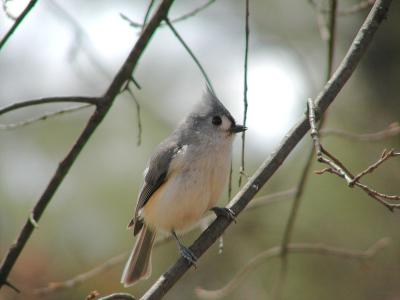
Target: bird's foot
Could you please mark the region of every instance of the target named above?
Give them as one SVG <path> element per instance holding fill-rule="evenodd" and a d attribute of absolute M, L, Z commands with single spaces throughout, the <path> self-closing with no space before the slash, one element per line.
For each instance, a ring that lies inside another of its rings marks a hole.
<path fill-rule="evenodd" d="M 188 248 L 182 245 L 179 245 L 179 249 L 181 256 L 187 260 L 190 264 L 194 266 L 195 269 L 197 269 L 197 264 L 196 266 L 197 259 L 196 255 Z"/>
<path fill-rule="evenodd" d="M 214 207 L 210 209 L 215 213 L 217 217 L 221 216 L 226 218 L 236 223 L 236 215 L 230 208 L 222 207 Z"/>

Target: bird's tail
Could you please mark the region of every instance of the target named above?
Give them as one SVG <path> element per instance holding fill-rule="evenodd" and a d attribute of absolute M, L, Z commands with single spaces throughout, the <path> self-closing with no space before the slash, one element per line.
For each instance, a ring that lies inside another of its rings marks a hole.
<path fill-rule="evenodd" d="M 122 275 L 121 282 L 125 287 L 131 286 L 139 280 L 142 279 L 147 279 L 151 274 L 151 251 L 154 243 L 156 232 L 150 228 L 145 223 L 141 230 L 128 260 L 126 264 Z"/>

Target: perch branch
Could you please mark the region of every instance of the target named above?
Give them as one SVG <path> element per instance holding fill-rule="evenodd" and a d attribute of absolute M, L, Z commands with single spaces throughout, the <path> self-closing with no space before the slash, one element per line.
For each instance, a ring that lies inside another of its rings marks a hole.
<path fill-rule="evenodd" d="M 60 282 L 51 282 L 45 287 L 34 290 L 34 294 L 44 295 L 61 290 L 75 287 L 88 280 L 96 276 L 105 272 L 111 268 L 125 261 L 128 254 L 127 252 L 115 256 L 102 263 L 102 264 L 84 273 L 82 273 L 68 280 Z M 295 195 L 295 188 L 283 191 L 277 192 L 256 198 L 245 209 L 246 212 L 256 209 L 258 209 L 272 203 L 288 199 L 287 197 Z M 215 217 L 211 215 L 205 217 L 201 220 L 198 223 L 191 231 L 200 228 L 202 224 L 210 224 Z M 158 247 L 172 240 L 171 235 L 166 235 L 156 240 L 154 247 Z"/>
<path fill-rule="evenodd" d="M 346 55 L 336 71 L 320 93 L 316 98 L 316 102 L 319 112 L 322 114 L 334 100 L 337 95 L 350 77 L 364 54 L 380 24 L 385 18 L 391 2 L 391 0 L 377 0 L 368 16 L 356 36 Z M 268 181 L 307 132 L 310 127 L 307 116 L 304 116 L 287 135 L 278 148 L 265 160 L 254 174 L 227 206 L 237 215 L 243 210 L 263 185 Z M 185 259 L 181 257 L 164 273 L 142 297 L 141 300 L 156 299 L 161 299 L 189 269 L 190 265 Z M 219 216 L 200 236 L 193 244 L 190 249 L 197 257 L 201 257 L 204 252 L 213 244 L 233 221 Z"/>
<path fill-rule="evenodd" d="M 37 223 L 57 190 L 81 151 L 84 147 L 95 130 L 104 118 L 113 104 L 114 100 L 120 92 L 125 82 L 129 80 L 145 48 L 161 22 L 165 19 L 174 0 L 163 0 L 148 24 L 139 37 L 130 53 L 111 83 L 106 92 L 97 102 L 96 109 L 90 118 L 86 126 L 65 158 L 61 161 L 49 183 L 41 196 L 33 208 L 32 216 Z M 10 246 L 0 266 L 0 288 L 4 285 L 21 252 L 24 248 L 34 229 L 35 228 L 28 218 L 25 223 L 18 236 L 15 243 Z"/>

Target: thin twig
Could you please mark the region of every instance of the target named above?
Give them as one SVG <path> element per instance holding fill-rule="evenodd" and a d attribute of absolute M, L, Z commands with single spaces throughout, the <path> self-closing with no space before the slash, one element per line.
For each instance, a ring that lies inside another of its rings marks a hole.
<path fill-rule="evenodd" d="M 148 24 L 139 37 L 130 53 L 109 86 L 105 94 L 100 98 L 95 98 L 97 104 L 96 109 L 90 118 L 87 124 L 71 149 L 66 156 L 59 164 L 43 193 L 35 205 L 32 211 L 32 216 L 35 221 L 38 222 L 52 198 L 78 156 L 96 129 L 105 117 L 124 84 L 131 76 L 144 50 L 161 22 L 165 19 L 174 0 L 163 0 Z M 34 227 L 28 218 L 25 223 L 18 236 L 15 243 L 10 246 L 0 266 L 0 289 L 5 283 L 10 273 L 31 235 L 34 229 Z M 24 105 L 19 107 L 28 106 L 26 101 Z M 82 99 L 89 99 L 86 97 L 81 97 Z M 39 104 L 34 102 L 29 104 Z M 9 108 L 8 111 L 13 110 Z"/>
<path fill-rule="evenodd" d="M 243 103 L 244 107 L 243 114 L 243 126 L 246 126 L 247 120 L 248 101 L 247 97 L 248 85 L 248 61 L 249 39 L 250 32 L 249 27 L 249 0 L 246 0 L 245 7 L 245 42 L 244 65 L 244 80 Z M 241 136 L 242 140 L 241 151 L 241 163 L 239 179 L 239 187 L 241 186 L 242 180 L 242 173 L 245 172 L 245 131 L 243 131 Z"/>
<path fill-rule="evenodd" d="M 341 9 L 338 10 L 338 16 L 346 16 L 361 12 L 362 11 L 371 7 L 375 2 L 375 0 L 364 0 L 351 6 L 347 8 Z M 329 13 L 329 10 L 324 9 L 321 4 L 316 1 L 317 0 L 309 0 L 309 1 L 315 8 L 318 12 L 323 13 Z"/>
<path fill-rule="evenodd" d="M 13 1 L 11 0 L 3 0 L 2 3 L 3 10 L 7 17 L 10 19 L 14 21 L 16 21 L 17 17 L 11 14 L 7 7 L 7 3 Z"/>
<path fill-rule="evenodd" d="M 281 263 L 277 283 L 274 289 L 274 298 L 279 300 L 282 296 L 288 271 L 288 246 L 291 241 L 297 216 L 306 184 L 307 184 L 314 156 L 314 150 L 312 146 L 307 152 L 305 164 L 302 171 L 294 199 L 285 228 L 281 244 L 282 249 L 281 254 Z M 337 0 L 331 0 L 330 3 L 331 3 L 329 19 L 329 30 L 327 38 L 327 57 L 326 80 L 327 82 L 329 80 L 332 74 L 335 50 L 336 32 L 336 20 Z M 319 125 L 319 129 L 323 127 L 326 121 L 326 116 L 322 118 Z"/>
<path fill-rule="evenodd" d="M 353 73 L 374 36 L 381 23 L 386 17 L 391 1 L 392 0 L 377 0 L 374 6 L 358 32 L 346 55 L 331 79 L 326 84 L 318 96 L 316 101 L 318 110 L 321 114 L 325 112 L 328 107 L 334 100 L 339 92 Z M 290 132 L 286 136 L 277 149 L 265 160 L 254 174 L 227 206 L 238 216 L 240 213 L 248 204 L 263 185 L 268 181 L 310 128 L 310 126 L 307 116 L 304 116 Z M 190 264 L 183 258 L 179 258 L 152 286 L 142 297 L 141 300 L 156 299 L 161 299 L 190 268 Z M 233 221 L 222 217 L 216 219 L 200 236 L 189 249 L 199 258 L 212 245 L 231 223 Z"/>
<path fill-rule="evenodd" d="M 294 243 L 288 245 L 288 251 L 293 254 L 313 254 L 331 256 L 347 259 L 353 259 L 363 261 L 371 259 L 381 250 L 389 245 L 390 239 L 386 238 L 382 238 L 376 242 L 367 249 L 363 251 L 359 250 L 352 250 L 344 248 L 340 248 L 322 244 L 320 243 Z M 202 288 L 197 288 L 196 291 L 197 296 L 204 299 L 218 299 L 225 297 L 235 289 L 238 285 L 242 283 L 248 274 L 253 271 L 263 263 L 274 257 L 280 256 L 282 248 L 278 246 L 276 246 L 260 253 L 254 257 L 244 266 L 240 269 L 228 283 L 221 288 L 214 290 L 210 290 Z"/>
<path fill-rule="evenodd" d="M 137 126 L 138 130 L 137 139 L 137 146 L 141 146 L 142 132 L 141 114 L 140 112 L 140 105 L 138 101 L 131 88 L 127 85 L 126 89 L 134 101 L 136 108 Z"/>
<path fill-rule="evenodd" d="M 321 129 L 319 132 L 321 137 L 326 137 L 335 136 L 348 139 L 352 141 L 369 142 L 374 142 L 389 138 L 400 134 L 400 124 L 397 122 L 393 122 L 386 128 L 380 131 L 372 133 L 367 133 L 359 134 L 336 129 Z"/>
<path fill-rule="evenodd" d="M 119 254 L 107 260 L 101 264 L 83 273 L 77 275 L 65 281 L 59 282 L 51 282 L 45 287 L 34 290 L 34 293 L 42 295 L 52 293 L 61 290 L 75 287 L 96 276 L 107 271 L 111 268 L 125 261 L 129 253 L 125 253 Z M 280 201 L 290 199 L 287 197 L 293 196 L 295 192 L 295 189 L 290 189 L 288 190 L 280 191 L 256 198 L 245 209 L 246 212 L 261 208 L 269 204 Z M 203 218 L 189 231 L 187 233 L 200 228 L 202 224 L 210 224 L 214 217 L 212 214 Z M 171 235 L 166 235 L 156 240 L 154 247 L 158 247 L 163 245 L 172 240 Z"/>
<path fill-rule="evenodd" d="M 400 156 L 400 153 L 394 151 L 393 149 L 389 151 L 384 150 L 378 161 L 368 167 L 357 175 L 355 176 L 349 171 L 339 159 L 325 149 L 321 144 L 318 131 L 315 122 L 315 108 L 312 99 L 309 99 L 308 103 L 309 111 L 309 120 L 311 128 L 311 136 L 316 150 L 317 160 L 327 165 L 329 167 L 315 173 L 320 174 L 329 172 L 345 179 L 349 187 L 353 187 L 355 186 L 359 187 L 371 197 L 392 211 L 400 208 L 400 204 L 391 203 L 386 201 L 400 201 L 400 196 L 381 193 L 374 190 L 366 185 L 359 182 L 359 179 L 375 170 L 384 162 L 390 158 L 396 156 Z"/>
<path fill-rule="evenodd" d="M 10 130 L 26 126 L 36 122 L 44 120 L 64 114 L 75 112 L 89 107 L 93 105 L 91 104 L 85 104 L 83 105 L 75 106 L 64 109 L 62 109 L 57 111 L 46 113 L 38 117 L 33 118 L 15 123 L 9 124 L 0 124 L 0 130 Z"/>
<path fill-rule="evenodd" d="M 214 95 L 215 93 L 215 91 L 209 78 L 206 72 L 199 61 L 186 43 L 176 30 L 169 19 L 166 16 L 165 21 L 166 23 L 171 30 L 175 36 L 183 46 L 194 61 L 200 70 L 208 86 L 213 93 Z"/>
<path fill-rule="evenodd" d="M 0 115 L 16 110 L 21 108 L 38 105 L 44 104 L 55 103 L 85 103 L 89 104 L 96 105 L 100 102 L 101 98 L 102 97 L 89 97 L 73 96 L 67 97 L 56 97 L 42 98 L 38 99 L 19 102 L 14 103 L 10 105 L 5 106 L 2 108 L 0 108 Z"/>
<path fill-rule="evenodd" d="M 148 18 L 149 18 L 151 11 L 155 3 L 155 0 L 150 0 L 150 4 L 149 4 L 146 12 L 145 15 L 142 25 L 142 29 L 146 26 Z"/>
<path fill-rule="evenodd" d="M 133 296 L 127 293 L 116 293 L 103 297 L 97 299 L 99 300 L 135 300 L 137 299 Z"/>
<path fill-rule="evenodd" d="M 172 23 L 176 23 L 182 21 L 183 21 L 195 16 L 195 15 L 204 10 L 209 6 L 215 2 L 217 0 L 210 0 L 196 8 L 191 11 L 171 20 Z M 130 26 L 135 28 L 139 28 L 143 27 L 143 24 L 141 24 L 132 20 L 124 14 L 120 13 L 121 18 L 129 23 Z M 164 25 L 162 24 L 159 26 L 161 27 Z"/>
<path fill-rule="evenodd" d="M 1 40 L 0 43 L 0 51 L 6 43 L 24 19 L 35 5 L 36 4 L 38 0 L 31 0 L 27 5 L 20 15 L 16 18 L 16 20 L 12 26 Z"/>

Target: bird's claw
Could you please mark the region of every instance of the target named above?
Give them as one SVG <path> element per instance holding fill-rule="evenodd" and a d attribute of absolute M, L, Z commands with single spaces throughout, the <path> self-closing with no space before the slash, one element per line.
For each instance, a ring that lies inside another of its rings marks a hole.
<path fill-rule="evenodd" d="M 190 264 L 194 266 L 195 269 L 197 269 L 197 264 L 196 266 L 197 259 L 196 255 L 188 248 L 182 245 L 180 245 L 179 249 L 181 256 L 187 260 Z"/>
<path fill-rule="evenodd" d="M 217 217 L 221 216 L 226 218 L 236 223 L 236 215 L 230 208 L 222 207 L 213 207 L 211 210 L 215 213 Z"/>

